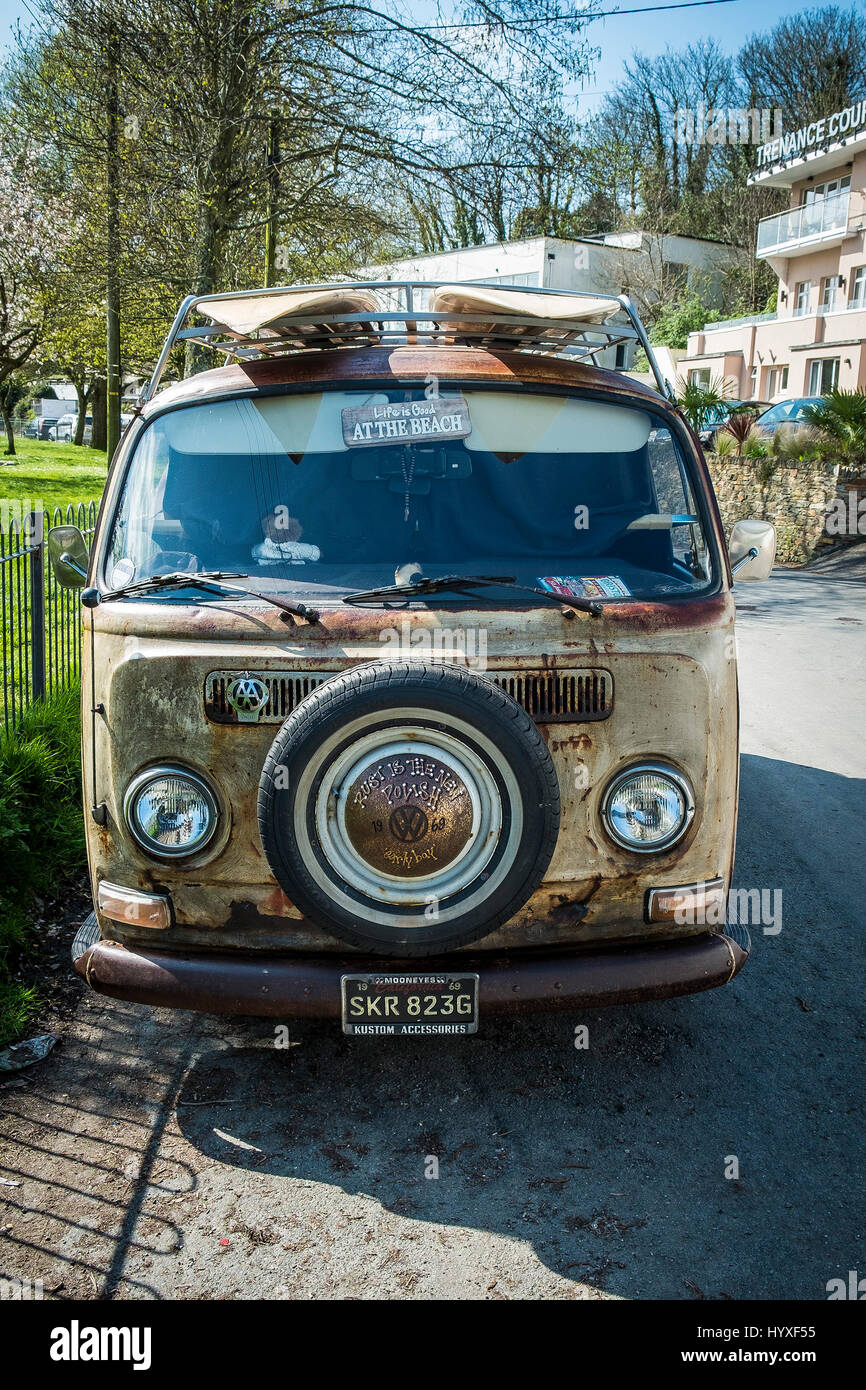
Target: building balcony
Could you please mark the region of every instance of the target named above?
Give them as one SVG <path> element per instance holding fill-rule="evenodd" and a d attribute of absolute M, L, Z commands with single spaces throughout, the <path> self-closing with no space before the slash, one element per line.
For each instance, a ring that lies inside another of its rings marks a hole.
<path fill-rule="evenodd" d="M 866 312 L 866 295 L 844 302 L 841 296 L 831 304 L 822 304 L 817 311 L 819 316 L 827 316 L 832 314 L 853 313 L 861 313 Z"/>
<path fill-rule="evenodd" d="M 809 253 L 813 248 L 840 245 L 847 235 L 850 194 L 847 190 L 830 197 L 819 199 L 760 221 L 758 228 L 756 255 L 760 259 L 775 256 L 787 258 Z"/>

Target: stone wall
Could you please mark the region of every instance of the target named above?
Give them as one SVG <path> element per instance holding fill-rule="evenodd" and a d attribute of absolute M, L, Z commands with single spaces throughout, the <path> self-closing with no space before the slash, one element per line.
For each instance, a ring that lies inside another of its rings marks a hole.
<path fill-rule="evenodd" d="M 707 460 L 722 515 L 726 537 L 737 520 L 755 518 L 774 522 L 777 529 L 777 561 L 789 564 L 803 564 L 810 559 L 820 541 L 826 538 L 825 523 L 839 486 L 839 466 L 826 463 L 801 463 L 796 467 L 785 466 L 783 461 L 722 458 L 707 454 Z M 759 469 L 769 463 L 775 463 L 771 476 L 761 483 Z"/>

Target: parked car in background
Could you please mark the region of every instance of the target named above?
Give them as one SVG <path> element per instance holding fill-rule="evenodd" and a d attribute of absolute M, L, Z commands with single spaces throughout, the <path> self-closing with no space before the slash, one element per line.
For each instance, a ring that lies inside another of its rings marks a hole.
<path fill-rule="evenodd" d="M 78 417 L 77 413 L 71 412 L 60 417 L 51 428 L 50 437 L 57 442 L 68 443 L 74 440 L 76 432 Z M 87 444 L 91 443 L 92 433 L 92 415 L 88 413 L 85 417 L 85 425 L 82 443 Z"/>
<path fill-rule="evenodd" d="M 56 423 L 53 419 L 39 415 L 34 415 L 24 423 L 21 433 L 25 439 L 42 439 L 47 440 L 52 437 L 51 432 Z"/>
<path fill-rule="evenodd" d="M 767 408 L 769 402 L 751 400 L 747 401 L 739 400 L 728 400 L 708 412 L 704 426 L 699 432 L 699 436 L 704 447 L 710 446 L 716 434 L 735 415 L 750 415 L 756 418 Z"/>
<path fill-rule="evenodd" d="M 51 428 L 51 438 L 57 442 L 70 442 L 74 437 L 77 420 L 77 415 L 73 412 L 62 414 Z"/>
<path fill-rule="evenodd" d="M 771 406 L 758 416 L 756 423 L 759 428 L 773 434 L 781 425 L 806 426 L 808 422 L 805 413 L 807 408 L 821 403 L 822 397 L 808 397 L 804 398 L 795 398 L 779 402 Z"/>

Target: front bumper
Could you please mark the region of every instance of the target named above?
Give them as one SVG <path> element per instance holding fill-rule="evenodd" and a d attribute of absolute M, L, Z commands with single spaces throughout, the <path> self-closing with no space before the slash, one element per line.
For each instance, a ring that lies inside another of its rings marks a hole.
<path fill-rule="evenodd" d="M 431 973 L 439 969 L 478 973 L 480 1015 L 594 1007 L 659 999 L 708 990 L 728 982 L 744 966 L 750 952 L 747 933 L 737 941 L 727 935 L 703 934 L 658 944 L 587 950 L 522 952 L 403 961 L 381 956 L 345 958 L 216 954 L 177 954 L 129 947 L 107 940 L 98 941 L 74 960 L 75 969 L 94 990 L 107 996 L 157 1006 L 239 1015 L 310 1018 L 340 1018 L 341 1008 L 340 976 L 346 973 Z"/>

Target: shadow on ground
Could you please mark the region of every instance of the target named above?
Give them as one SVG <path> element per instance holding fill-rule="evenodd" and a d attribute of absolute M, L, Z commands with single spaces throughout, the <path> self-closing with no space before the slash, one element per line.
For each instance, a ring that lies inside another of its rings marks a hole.
<path fill-rule="evenodd" d="M 824 1298 L 826 1281 L 863 1264 L 855 1175 L 862 1172 L 862 903 L 866 894 L 865 783 L 774 759 L 746 757 L 743 766 L 737 886 L 782 890 L 783 931 L 769 936 L 753 923 L 754 956 L 738 981 L 706 995 L 627 1009 L 485 1021 L 475 1039 L 345 1039 L 329 1024 L 288 1025 L 288 1047 L 278 1047 L 269 1021 L 199 1018 L 89 1000 L 82 1008 L 82 1027 L 52 1064 L 3 1097 L 3 1175 L 21 1181 L 21 1189 L 2 1189 L 0 1270 L 43 1278 L 58 1297 L 279 1297 L 291 1293 L 329 1297 L 590 1296 L 599 1291 L 628 1298 Z M 790 836 L 789 826 L 825 825 L 830 820 L 845 873 L 839 879 L 821 862 L 818 835 Z M 589 1025 L 589 1050 L 574 1048 L 575 1025 Z"/>

